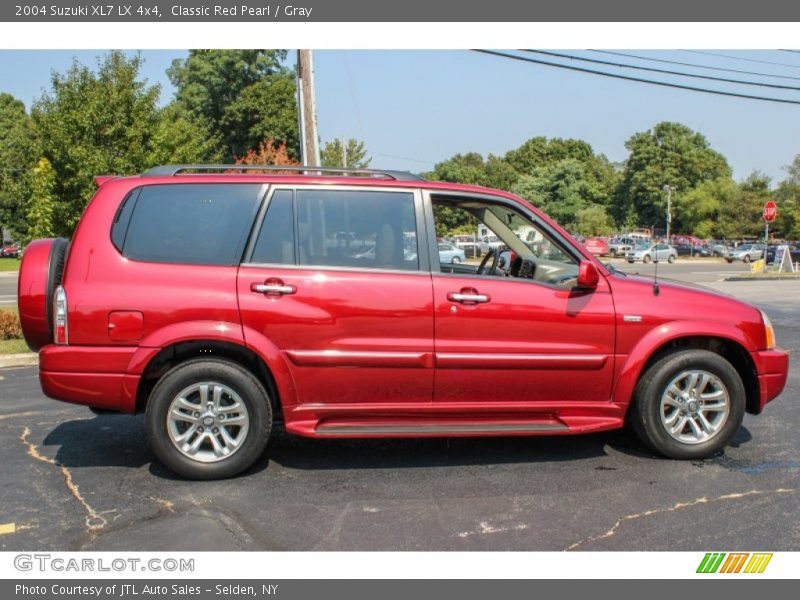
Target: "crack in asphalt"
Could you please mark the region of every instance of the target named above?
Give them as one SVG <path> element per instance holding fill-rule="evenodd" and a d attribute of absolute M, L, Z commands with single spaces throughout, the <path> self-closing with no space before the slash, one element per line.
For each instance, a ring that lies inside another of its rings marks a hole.
<path fill-rule="evenodd" d="M 29 441 L 29 437 L 31 433 L 30 428 L 26 426 L 19 437 L 20 441 L 27 447 L 27 454 L 34 459 L 59 468 L 67 488 L 70 493 L 83 508 L 86 512 L 85 525 L 87 531 L 90 535 L 94 535 L 107 525 L 107 520 L 92 507 L 86 500 L 80 492 L 79 486 L 75 483 L 71 471 L 65 466 L 60 464 L 56 461 L 41 454 L 36 445 Z"/>
<path fill-rule="evenodd" d="M 623 523 L 658 514 L 673 512 L 698 505 L 707 503 L 740 499 L 746 497 L 760 495 L 794 493 L 800 491 L 800 488 L 779 488 L 770 490 L 751 490 L 744 492 L 726 494 L 712 498 L 702 497 L 686 502 L 679 502 L 670 507 L 652 509 L 642 512 L 624 516 L 618 519 L 610 529 L 603 534 L 584 539 L 572 544 L 565 549 L 565 551 L 572 551 L 583 545 L 587 544 L 614 536 Z"/>
<path fill-rule="evenodd" d="M 15 413 L 4 415 L 0 415 L 0 421 L 15 418 L 34 416 L 40 415 L 45 413 L 42 411 L 32 411 L 28 412 Z"/>

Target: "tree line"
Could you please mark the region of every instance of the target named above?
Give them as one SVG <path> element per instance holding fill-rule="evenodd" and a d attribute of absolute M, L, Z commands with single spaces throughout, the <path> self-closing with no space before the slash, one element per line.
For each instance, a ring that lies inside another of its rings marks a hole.
<path fill-rule="evenodd" d="M 37 237 L 70 236 L 95 188 L 93 177 L 101 174 L 134 175 L 161 163 L 196 163 L 298 164 L 300 154 L 294 70 L 286 66 L 286 50 L 193 50 L 186 58 L 174 60 L 167 74 L 176 91 L 166 104 L 161 104 L 161 88 L 141 76 L 142 58 L 113 51 L 101 57 L 93 69 L 76 61 L 66 72 L 52 74 L 49 88 L 27 110 L 23 102 L 6 93 L 0 93 L 0 222 L 24 242 Z M 800 239 L 800 154 L 786 169 L 786 177 L 776 184 L 757 171 L 741 182 L 734 181 L 727 160 L 700 134 L 679 123 L 661 122 L 649 130 L 634 134 L 626 143 L 628 158 L 616 164 L 581 140 L 535 137 L 502 156 L 463 153 L 439 163 L 425 178 L 475 184 L 509 190 L 539 206 L 571 232 L 594 236 L 639 227 L 664 228 L 666 209 L 665 185 L 672 188 L 672 231 L 729 240 L 762 233 L 761 207 L 768 198 L 778 202 L 778 220 L 770 228 L 777 236 Z M 361 140 L 328 140 L 321 152 L 323 166 L 344 166 L 358 168 L 369 166 L 371 160 Z M 440 235 L 473 228 L 472 224 L 444 211 Z"/>
<path fill-rule="evenodd" d="M 711 147 L 704 136 L 679 123 L 663 122 L 646 131 L 636 133 L 627 140 L 628 158 L 621 163 L 614 163 L 583 140 L 535 137 L 502 156 L 490 155 L 486 158 L 475 152 L 460 154 L 436 165 L 426 178 L 481 185 L 509 190 L 533 203 L 571 232 L 589 236 L 643 228 L 665 231 L 667 200 L 666 185 L 671 188 L 671 232 L 695 235 L 702 238 L 733 239 L 763 235 L 762 207 L 765 201 L 774 200 L 778 206 L 778 218 L 770 227 L 771 235 L 788 239 L 800 239 L 800 154 L 785 169 L 786 177 L 775 185 L 766 174 L 755 171 L 740 183 L 733 180 L 732 171 L 725 157 Z M 443 214 L 442 230 L 472 231 L 472 223 L 458 221 L 464 217 L 453 211 Z"/>

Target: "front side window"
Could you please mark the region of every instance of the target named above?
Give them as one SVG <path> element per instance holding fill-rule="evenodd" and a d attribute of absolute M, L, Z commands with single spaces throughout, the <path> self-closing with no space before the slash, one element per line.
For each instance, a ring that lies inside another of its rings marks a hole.
<path fill-rule="evenodd" d="M 324 190 L 297 190 L 296 195 L 298 264 L 302 265 L 401 270 L 418 270 L 419 266 L 413 194 L 403 192 Z"/>
<path fill-rule="evenodd" d="M 496 277 L 508 277 L 532 280 L 561 287 L 569 287 L 575 284 L 578 273 L 578 260 L 566 250 L 563 243 L 550 236 L 547 231 L 522 213 L 504 204 L 469 199 L 437 198 L 433 197 L 434 224 L 438 235 L 450 239 L 463 247 L 472 243 L 476 236 L 462 234 L 464 230 L 483 228 L 489 229 L 487 248 L 479 252 L 468 253 L 466 264 L 450 265 L 439 256 L 441 272 Z"/>
<path fill-rule="evenodd" d="M 131 259 L 148 262 L 205 265 L 235 265 L 239 262 L 257 210 L 262 188 L 261 184 L 168 184 L 142 187 L 133 209 L 121 253 Z"/>

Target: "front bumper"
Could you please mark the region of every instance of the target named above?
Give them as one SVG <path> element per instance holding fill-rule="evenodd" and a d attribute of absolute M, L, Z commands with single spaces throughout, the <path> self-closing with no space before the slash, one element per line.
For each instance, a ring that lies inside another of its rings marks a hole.
<path fill-rule="evenodd" d="M 779 349 L 752 352 L 751 354 L 758 374 L 759 388 L 759 399 L 758 412 L 761 412 L 766 404 L 782 393 L 788 377 L 789 357 L 788 353 Z"/>

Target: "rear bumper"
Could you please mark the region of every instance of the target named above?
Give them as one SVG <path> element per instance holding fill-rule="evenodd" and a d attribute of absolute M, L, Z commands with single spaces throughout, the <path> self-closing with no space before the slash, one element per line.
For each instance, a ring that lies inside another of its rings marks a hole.
<path fill-rule="evenodd" d="M 136 347 L 89 347 L 48 345 L 41 349 L 39 356 L 39 376 L 42 389 L 49 398 L 105 410 L 117 411 L 132 414 L 136 411 L 136 399 L 140 376 L 138 372 L 129 372 L 137 351 Z"/>
<path fill-rule="evenodd" d="M 778 396 L 784 389 L 788 376 L 789 356 L 787 352 L 777 349 L 753 352 L 751 355 L 754 361 L 758 375 L 760 393 L 758 411 L 761 412 L 766 404 Z"/>

